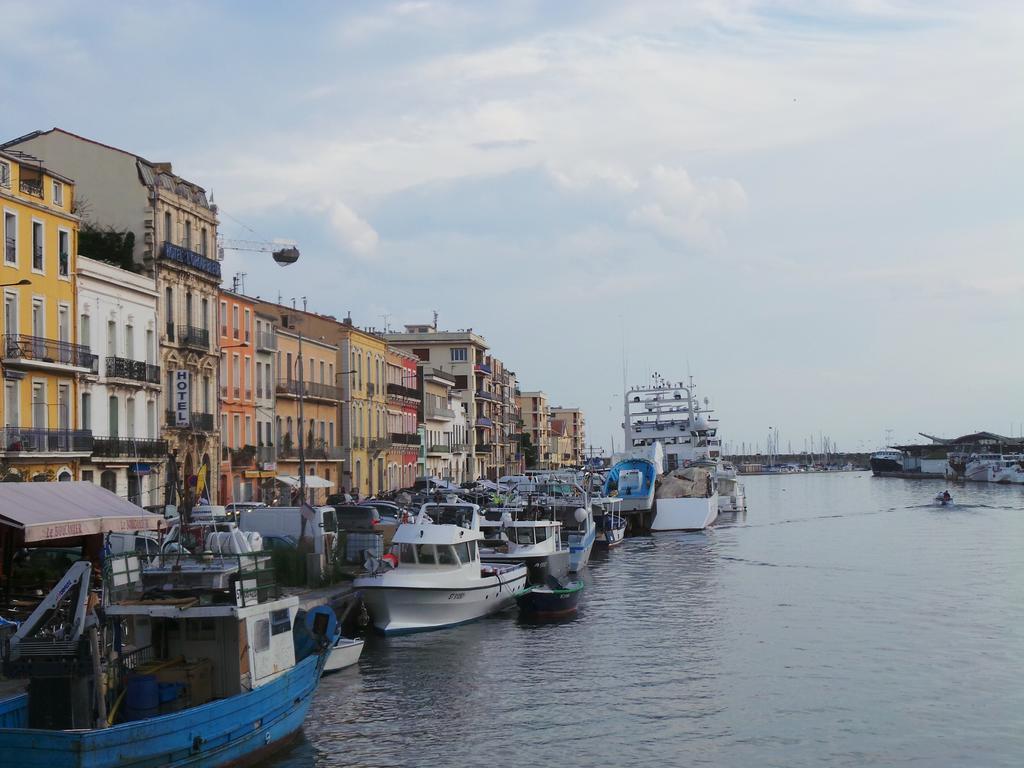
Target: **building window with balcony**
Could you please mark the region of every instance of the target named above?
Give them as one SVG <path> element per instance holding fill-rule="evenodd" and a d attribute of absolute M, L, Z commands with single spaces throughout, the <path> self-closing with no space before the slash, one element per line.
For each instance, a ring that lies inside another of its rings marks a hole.
<path fill-rule="evenodd" d="M 32 267 L 33 271 L 40 272 L 44 272 L 44 236 L 43 223 L 38 221 L 32 221 Z"/>
<path fill-rule="evenodd" d="M 233 430 L 232 429 L 233 447 L 241 447 L 242 443 L 239 441 L 241 440 L 240 427 L 241 420 L 239 414 L 233 414 L 232 424 Z"/>
<path fill-rule="evenodd" d="M 6 211 L 4 213 L 4 264 L 17 264 L 17 216 L 13 213 Z"/>
<path fill-rule="evenodd" d="M 262 363 L 258 361 L 256 363 L 256 398 L 263 398 L 263 378 Z"/>
<path fill-rule="evenodd" d="M 205 331 L 209 331 L 209 301 L 207 298 L 203 298 L 201 302 L 201 310 L 200 327 Z"/>
<path fill-rule="evenodd" d="M 117 356 L 117 346 L 116 342 L 117 326 L 115 321 L 111 320 L 107 323 L 107 357 L 113 357 Z"/>
<path fill-rule="evenodd" d="M 250 311 L 247 307 L 244 311 L 244 341 L 248 343 L 251 339 L 251 332 L 250 328 L 251 320 L 251 315 Z"/>
<path fill-rule="evenodd" d="M 187 220 L 184 223 L 184 237 L 182 245 L 185 249 L 192 250 L 191 235 L 191 222 Z"/>
<path fill-rule="evenodd" d="M 81 429 L 86 430 L 91 430 L 91 393 L 84 392 L 81 394 L 80 417 Z"/>
<path fill-rule="evenodd" d="M 228 414 L 222 414 L 221 429 L 221 434 L 224 441 L 227 446 L 231 448 L 230 434 L 228 430 Z"/>
<path fill-rule="evenodd" d="M 203 412 L 206 414 L 213 414 L 213 408 L 211 407 L 210 384 L 210 378 L 208 375 L 204 375 L 202 379 L 203 389 Z"/>
<path fill-rule="evenodd" d="M 245 445 L 252 445 L 252 422 L 251 417 L 247 415 L 245 418 Z"/>
<path fill-rule="evenodd" d="M 173 289 L 168 286 L 165 291 L 165 298 L 164 303 L 166 323 L 169 340 L 173 341 L 174 337 L 173 329 L 175 320 L 174 311 L 174 304 Z"/>
<path fill-rule="evenodd" d="M 108 437 L 115 438 L 119 436 L 118 407 L 118 398 L 115 396 L 110 396 L 108 402 Z"/>
<path fill-rule="evenodd" d="M 5 381 L 5 397 L 4 401 L 5 413 L 5 424 L 8 426 L 21 426 L 20 411 L 20 383 L 15 381 Z"/>
<path fill-rule="evenodd" d="M 208 246 L 208 234 L 207 230 L 204 226 L 202 229 L 201 227 L 200 253 L 205 256 L 207 256 Z"/>
<path fill-rule="evenodd" d="M 62 229 L 58 231 L 58 275 L 62 278 L 69 278 L 70 272 L 70 232 Z"/>
<path fill-rule="evenodd" d="M 252 399 L 252 361 L 251 357 L 247 356 L 244 358 L 245 378 L 244 384 L 245 392 L 245 399 Z"/>
<path fill-rule="evenodd" d="M 320 379 L 320 384 L 325 384 L 329 383 L 325 380 L 326 370 L 326 365 L 324 361 L 320 361 L 319 365 Z"/>
<path fill-rule="evenodd" d="M 126 324 L 124 330 L 124 337 L 125 357 L 130 360 L 135 360 L 134 349 L 134 329 L 132 324 Z"/>
<path fill-rule="evenodd" d="M 219 306 L 220 316 L 220 333 L 221 337 L 227 337 L 228 333 L 227 326 L 227 306 L 225 301 L 221 301 Z"/>
<path fill-rule="evenodd" d="M 151 400 L 147 402 L 147 437 L 151 439 L 157 438 L 156 413 L 156 405 L 155 401 Z"/>
<path fill-rule="evenodd" d="M 467 348 L 450 348 L 451 362 L 466 362 L 468 358 Z"/>

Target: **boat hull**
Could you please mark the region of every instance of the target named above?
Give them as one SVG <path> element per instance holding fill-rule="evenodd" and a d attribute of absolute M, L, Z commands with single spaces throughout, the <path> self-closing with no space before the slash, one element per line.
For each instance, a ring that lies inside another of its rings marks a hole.
<path fill-rule="evenodd" d="M 570 553 L 569 572 L 574 573 L 580 572 L 588 563 L 596 537 L 596 528 L 592 525 L 581 535 L 574 535 L 569 537 L 568 547 Z"/>
<path fill-rule="evenodd" d="M 904 468 L 902 462 L 894 459 L 886 458 L 870 458 L 869 463 L 873 474 L 878 475 L 881 473 L 902 472 Z"/>
<path fill-rule="evenodd" d="M 655 514 L 651 526 L 651 531 L 701 530 L 711 525 L 718 516 L 718 498 L 716 494 L 709 497 L 687 498 L 668 498 L 658 499 L 655 508 Z"/>
<path fill-rule="evenodd" d="M 470 622 L 503 609 L 512 603 L 516 594 L 526 588 L 527 568 L 523 565 L 502 575 L 500 581 L 495 577 L 484 577 L 478 586 L 422 587 L 408 586 L 356 585 L 370 613 L 375 630 L 386 635 L 436 630 Z"/>
<path fill-rule="evenodd" d="M 340 637 L 331 649 L 324 667 L 324 674 L 335 672 L 358 663 L 364 644 L 363 640 Z"/>
<path fill-rule="evenodd" d="M 213 767 L 255 764 L 289 743 L 298 733 L 311 703 L 322 670 L 323 656 L 315 655 L 305 659 L 273 681 L 248 692 L 170 714 L 89 731 L 54 731 L 24 728 L 0 728 L 0 752 L 21 768 L 100 768 L 116 765 L 120 768 L 164 766 L 196 766 Z M 27 695 L 22 695 L 27 712 Z"/>
<path fill-rule="evenodd" d="M 623 543 L 625 537 L 626 529 L 624 520 L 622 525 L 618 525 L 606 527 L 599 527 L 595 539 L 595 546 L 606 548 L 612 548 Z"/>
<path fill-rule="evenodd" d="M 577 613 L 579 600 L 583 590 L 582 582 L 578 582 L 574 585 L 564 589 L 545 589 L 535 588 L 528 590 L 515 598 L 522 616 L 537 619 L 554 619 L 568 617 Z"/>

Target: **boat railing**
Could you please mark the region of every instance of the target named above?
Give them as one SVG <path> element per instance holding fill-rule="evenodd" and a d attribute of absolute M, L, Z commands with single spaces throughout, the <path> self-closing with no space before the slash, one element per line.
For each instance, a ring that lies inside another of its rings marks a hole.
<path fill-rule="evenodd" d="M 104 583 L 107 605 L 131 603 L 144 604 L 150 600 L 165 600 L 170 597 L 179 600 L 182 608 L 195 604 L 234 604 L 241 608 L 279 598 L 281 593 L 269 553 L 205 553 L 190 554 L 174 552 L 143 557 L 135 553 L 109 556 L 104 563 Z"/>
<path fill-rule="evenodd" d="M 133 650 L 120 652 L 115 660 L 107 666 L 106 677 L 107 712 L 112 711 L 117 701 L 124 689 L 128 678 L 141 666 L 151 664 L 156 658 L 155 652 L 152 646 L 146 646 Z"/>

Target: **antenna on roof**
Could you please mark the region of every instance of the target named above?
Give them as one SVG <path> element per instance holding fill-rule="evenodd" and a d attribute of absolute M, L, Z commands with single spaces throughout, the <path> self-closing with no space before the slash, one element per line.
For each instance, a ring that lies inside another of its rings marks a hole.
<path fill-rule="evenodd" d="M 438 318 L 439 314 L 437 310 L 433 310 L 433 327 L 435 331 L 437 330 L 438 322 Z"/>

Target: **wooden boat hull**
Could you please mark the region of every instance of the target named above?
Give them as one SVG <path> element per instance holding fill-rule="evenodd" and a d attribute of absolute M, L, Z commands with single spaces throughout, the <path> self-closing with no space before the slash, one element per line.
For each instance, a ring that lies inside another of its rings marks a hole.
<path fill-rule="evenodd" d="M 121 768 L 165 766 L 193 766 L 216 767 L 254 764 L 287 745 L 299 732 L 316 690 L 326 654 L 307 657 L 274 680 L 252 691 L 173 713 L 89 731 L 53 731 L 20 727 L 0 727 L 0 753 L 20 768 L 102 768 L 115 765 Z M 27 722 L 28 696 L 23 695 L 0 703 L 0 723 Z"/>

